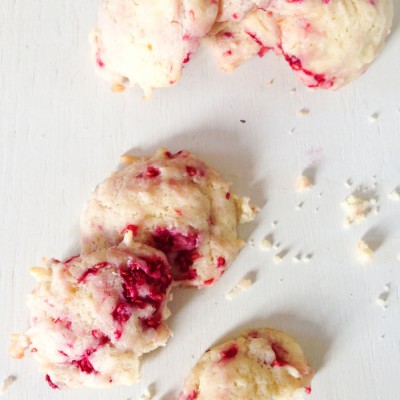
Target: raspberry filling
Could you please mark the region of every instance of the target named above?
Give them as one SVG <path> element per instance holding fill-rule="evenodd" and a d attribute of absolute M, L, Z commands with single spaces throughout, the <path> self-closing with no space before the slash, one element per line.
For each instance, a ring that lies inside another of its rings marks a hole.
<path fill-rule="evenodd" d="M 49 385 L 52 389 L 59 389 L 59 387 L 54 383 L 52 381 L 49 375 L 47 374 L 46 373 L 45 379 Z"/>
<path fill-rule="evenodd" d="M 171 153 L 170 151 L 166 151 L 165 154 L 168 158 L 172 159 L 176 158 L 180 155 L 181 155 L 183 151 L 181 150 L 176 153 Z"/>
<path fill-rule="evenodd" d="M 194 390 L 186 396 L 185 400 L 196 400 L 198 397 L 198 391 L 196 390 Z"/>
<path fill-rule="evenodd" d="M 152 236 L 152 245 L 166 254 L 172 267 L 172 274 L 175 281 L 192 280 L 196 278 L 197 274 L 196 270 L 192 268 L 194 261 L 201 257 L 200 253 L 197 251 L 199 244 L 199 233 L 190 233 L 186 235 L 163 227 L 156 227 L 156 228 Z"/>
<path fill-rule="evenodd" d="M 121 231 L 121 235 L 125 234 L 127 231 L 131 231 L 134 237 L 138 235 L 138 226 L 133 224 L 129 224 Z"/>
<path fill-rule="evenodd" d="M 284 55 L 285 59 L 291 68 L 295 71 L 299 71 L 303 73 L 308 77 L 312 78 L 314 81 L 314 83 L 306 85 L 311 88 L 316 88 L 321 87 L 327 89 L 331 88 L 334 84 L 334 79 L 327 79 L 324 74 L 316 74 L 309 70 L 304 68 L 301 61 L 298 57 L 289 55 L 284 52 L 280 45 L 280 49 Z"/>
<path fill-rule="evenodd" d="M 93 373 L 97 373 L 90 361 L 89 362 L 88 356 L 83 356 L 80 360 L 76 360 L 72 361 L 72 364 L 79 368 L 81 372 L 83 372 L 89 374 Z"/>
<path fill-rule="evenodd" d="M 274 366 L 281 367 L 288 365 L 288 363 L 286 360 L 288 357 L 288 352 L 282 347 L 278 344 L 274 343 L 271 346 L 275 354 L 276 359 L 274 360 L 272 365 Z"/>
<path fill-rule="evenodd" d="M 146 309 L 150 307 L 153 311 L 149 317 L 140 319 L 143 329 L 151 328 L 156 329 L 162 322 L 161 307 L 166 298 L 167 292 L 172 280 L 169 265 L 164 263 L 161 259 L 141 257 L 142 258 L 129 259 L 125 265 L 121 265 L 119 269 L 119 273 L 122 280 L 122 298 L 116 305 L 112 312 L 112 316 L 119 326 L 115 333 L 117 340 L 121 337 L 123 330 L 123 326 L 131 317 L 135 309 Z"/>
<path fill-rule="evenodd" d="M 238 345 L 236 344 L 232 344 L 230 347 L 225 350 L 221 351 L 220 355 L 221 355 L 220 363 L 222 361 L 225 361 L 234 358 L 237 354 L 239 350 Z"/>
<path fill-rule="evenodd" d="M 88 268 L 77 280 L 78 284 L 82 283 L 86 283 L 86 280 L 89 275 L 96 275 L 101 269 L 110 265 L 108 262 L 101 262 L 97 264 L 96 264 L 92 267 Z"/>

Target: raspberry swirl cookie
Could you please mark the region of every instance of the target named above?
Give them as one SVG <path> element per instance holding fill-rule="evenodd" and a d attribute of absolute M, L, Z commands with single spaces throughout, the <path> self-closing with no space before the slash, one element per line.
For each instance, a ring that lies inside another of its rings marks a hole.
<path fill-rule="evenodd" d="M 272 50 L 284 59 L 304 84 L 311 88 L 337 89 L 349 83 L 364 72 L 380 52 L 392 25 L 393 13 L 393 0 L 306 0 L 298 1 L 276 0 L 254 0 L 253 9 L 243 18 L 236 20 L 231 18 L 229 23 L 215 26 L 212 31 L 208 40 L 221 68 L 230 71 L 254 55 L 263 56 L 268 50 Z"/>
<path fill-rule="evenodd" d="M 125 232 L 131 231 L 135 241 L 148 244 L 164 252 L 167 256 L 172 268 L 172 275 L 175 283 L 190 286 L 202 287 L 210 285 L 217 281 L 233 261 L 243 244 L 237 235 L 237 224 L 253 220 L 257 209 L 249 203 L 249 198 L 241 198 L 231 193 L 228 185 L 216 171 L 187 151 L 180 151 L 174 154 L 165 149 L 160 149 L 153 157 L 138 159 L 110 176 L 96 188 L 90 198 L 82 215 L 81 222 L 82 246 L 85 253 L 105 247 L 113 246 L 120 242 Z"/>
<path fill-rule="evenodd" d="M 170 266 L 164 254 L 143 244 L 132 242 L 132 233 L 128 232 L 125 236 L 124 241 L 115 247 L 106 248 L 81 256 L 77 256 L 63 262 L 53 259 L 49 260 L 44 267 L 35 267 L 30 270 L 37 280 L 37 285 L 27 300 L 31 313 L 31 326 L 24 335 L 14 335 L 11 353 L 20 359 L 23 355 L 24 347 L 28 347 L 39 363 L 41 371 L 46 374 L 46 380 L 52 388 L 57 389 L 82 386 L 101 387 L 130 384 L 138 380 L 140 356 L 160 346 L 164 346 L 171 333 L 164 321 L 169 315 L 167 304 L 172 280 Z"/>
<path fill-rule="evenodd" d="M 311 391 L 310 383 L 314 372 L 310 367 L 299 345 L 290 337 L 284 333 L 273 329 L 265 328 L 247 332 L 237 338 L 223 343 L 212 348 L 206 352 L 192 370 L 183 387 L 179 400 L 300 400 Z"/>

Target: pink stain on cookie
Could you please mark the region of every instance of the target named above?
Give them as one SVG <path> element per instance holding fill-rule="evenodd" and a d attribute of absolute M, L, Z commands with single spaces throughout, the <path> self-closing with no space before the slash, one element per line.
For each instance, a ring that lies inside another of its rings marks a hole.
<path fill-rule="evenodd" d="M 266 52 L 272 49 L 271 47 L 265 46 L 262 42 L 256 35 L 257 34 L 247 31 L 244 32 L 254 41 L 260 46 L 260 48 L 257 54 L 258 54 L 259 57 L 263 57 Z"/>
<path fill-rule="evenodd" d="M 204 281 L 204 285 L 208 286 L 213 284 L 214 282 L 214 278 L 210 278 L 210 279 Z"/>
<path fill-rule="evenodd" d="M 72 325 L 71 321 L 63 318 L 58 317 L 58 318 L 54 320 L 54 323 L 57 324 L 61 324 L 63 325 L 65 329 L 71 329 L 71 325 Z"/>
<path fill-rule="evenodd" d="M 146 172 L 146 176 L 150 178 L 152 178 L 156 177 L 160 175 L 160 170 L 157 168 L 153 166 L 148 166 Z"/>
<path fill-rule="evenodd" d="M 189 52 L 183 60 L 183 64 L 185 64 L 189 62 L 190 61 L 191 53 Z"/>
<path fill-rule="evenodd" d="M 49 375 L 47 374 L 46 373 L 45 379 L 49 385 L 52 389 L 59 389 L 59 387 L 54 383 L 52 381 Z"/>
<path fill-rule="evenodd" d="M 217 267 L 220 268 L 224 266 L 225 266 L 226 262 L 225 258 L 220 256 L 221 257 L 217 257 Z"/>
<path fill-rule="evenodd" d="M 184 152 L 181 150 L 175 153 L 171 153 L 170 151 L 166 151 L 165 154 L 169 159 L 173 159 L 176 158 L 182 154 Z"/>
<path fill-rule="evenodd" d="M 282 367 L 289 364 L 286 360 L 288 357 L 288 351 L 283 348 L 283 347 L 276 343 L 274 343 L 270 345 L 275 354 L 276 359 L 273 362 L 273 366 L 280 367 Z"/>
<path fill-rule="evenodd" d="M 76 366 L 76 367 L 80 369 L 80 371 L 86 373 L 86 374 L 97 373 L 90 361 L 89 362 L 88 356 L 83 356 L 81 359 L 72 361 L 72 364 Z"/>
<path fill-rule="evenodd" d="M 68 264 L 69 263 L 80 257 L 80 255 L 76 255 L 74 256 L 73 256 L 62 262 L 65 264 Z"/>
<path fill-rule="evenodd" d="M 193 390 L 191 393 L 186 396 L 184 400 L 196 400 L 198 397 L 199 392 L 197 390 Z"/>
<path fill-rule="evenodd" d="M 96 53 L 96 62 L 97 64 L 100 68 L 104 68 L 105 67 L 105 63 L 102 60 L 100 54 L 100 49 L 98 49 Z"/>
<path fill-rule="evenodd" d="M 138 235 L 138 226 L 133 224 L 129 224 L 119 233 L 122 235 L 128 231 L 131 231 L 134 237 Z"/>
<path fill-rule="evenodd" d="M 237 343 L 233 344 L 228 348 L 225 350 L 221 351 L 220 356 L 221 354 L 220 362 L 232 359 L 233 358 L 238 354 L 239 349 Z"/>
<path fill-rule="evenodd" d="M 192 177 L 196 175 L 197 171 L 194 167 L 190 166 L 186 166 L 186 171 L 189 175 L 190 176 Z"/>
<path fill-rule="evenodd" d="M 101 269 L 106 267 L 110 265 L 108 262 L 101 262 L 87 269 L 77 280 L 78 284 L 82 283 L 86 283 L 86 278 L 90 275 L 96 275 Z"/>
<path fill-rule="evenodd" d="M 224 32 L 223 35 L 224 36 L 228 38 L 232 38 L 233 36 L 232 32 Z"/>
<path fill-rule="evenodd" d="M 293 70 L 298 72 L 302 72 L 307 78 L 311 78 L 313 81 L 313 83 L 305 82 L 309 88 L 318 88 L 318 87 L 322 88 L 327 89 L 331 88 L 334 84 L 334 78 L 328 80 L 324 74 L 316 74 L 311 71 L 307 69 L 303 68 L 301 60 L 297 57 L 293 55 L 289 55 L 284 52 L 281 46 L 279 48 L 284 56 L 286 61 Z"/>
<path fill-rule="evenodd" d="M 227 200 L 230 200 L 231 196 L 231 193 L 230 192 L 226 192 L 226 195 L 225 196 Z"/>
<path fill-rule="evenodd" d="M 305 391 L 307 395 L 311 394 L 312 390 L 313 389 L 309 386 L 305 388 Z"/>

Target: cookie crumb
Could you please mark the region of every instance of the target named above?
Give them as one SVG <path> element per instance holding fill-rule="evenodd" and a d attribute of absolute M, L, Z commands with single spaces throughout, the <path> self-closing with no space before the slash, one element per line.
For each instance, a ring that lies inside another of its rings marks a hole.
<path fill-rule="evenodd" d="M 251 287 L 253 283 L 252 280 L 248 279 L 242 279 L 225 295 L 226 299 L 231 300 L 237 296 L 239 294 L 244 291 L 246 291 Z"/>
<path fill-rule="evenodd" d="M 314 186 L 312 182 L 308 177 L 304 175 L 300 175 L 296 180 L 296 186 L 295 184 L 296 189 L 298 192 L 302 192 L 310 189 Z"/>
<path fill-rule="evenodd" d="M 30 343 L 28 336 L 21 334 L 20 334 L 15 333 L 11 335 L 11 342 L 8 351 L 11 357 L 18 359 L 22 359 L 25 355 L 25 350 L 29 347 Z"/>
<path fill-rule="evenodd" d="M 377 112 L 375 112 L 369 116 L 369 122 L 371 122 L 372 123 L 377 121 L 379 117 L 379 113 Z"/>
<path fill-rule="evenodd" d="M 281 245 L 281 243 L 277 242 L 273 244 L 273 248 L 275 249 L 279 249 Z"/>
<path fill-rule="evenodd" d="M 313 256 L 312 254 L 308 254 L 304 256 L 302 260 L 305 264 L 306 263 L 310 262 Z"/>
<path fill-rule="evenodd" d="M 352 178 L 351 180 L 350 178 L 346 180 L 345 185 L 347 188 L 350 188 L 353 184 Z"/>
<path fill-rule="evenodd" d="M 396 202 L 400 201 L 400 194 L 398 190 L 399 189 L 394 189 L 393 191 L 388 194 L 388 198 L 393 201 L 397 201 Z"/>
<path fill-rule="evenodd" d="M 301 209 L 303 206 L 304 202 L 302 202 L 298 204 L 295 209 L 297 210 L 301 210 Z"/>
<path fill-rule="evenodd" d="M 271 78 L 268 82 L 267 80 L 267 85 L 269 86 L 273 85 L 274 81 L 273 77 L 272 80 Z"/>
<path fill-rule="evenodd" d="M 0 395 L 3 395 L 16 380 L 17 379 L 15 375 L 11 375 L 5 379 L 0 385 Z"/>
<path fill-rule="evenodd" d="M 390 293 L 390 284 L 386 284 L 388 285 L 385 285 L 383 292 L 380 294 L 376 300 L 376 303 L 385 309 L 387 308 L 387 301 L 389 297 Z"/>
<path fill-rule="evenodd" d="M 283 258 L 281 254 L 276 254 L 275 256 L 274 254 L 273 261 L 276 265 L 277 264 L 281 263 Z"/>
<path fill-rule="evenodd" d="M 114 93 L 120 93 L 126 90 L 126 88 L 123 84 L 116 82 L 112 85 L 111 90 Z"/>
<path fill-rule="evenodd" d="M 240 122 L 244 124 L 245 122 L 246 124 L 246 120 L 242 119 L 240 119 Z"/>
<path fill-rule="evenodd" d="M 121 164 L 129 164 L 133 163 L 137 161 L 137 158 L 133 156 L 128 155 L 124 155 L 120 157 L 120 160 Z"/>
<path fill-rule="evenodd" d="M 347 227 L 354 223 L 358 223 L 366 218 L 366 217 L 370 211 L 370 201 L 364 200 L 359 197 L 355 195 L 351 195 L 345 199 L 341 204 L 347 214 L 344 222 L 344 226 Z"/>
<path fill-rule="evenodd" d="M 310 114 L 310 110 L 307 108 L 304 108 L 300 109 L 297 113 L 298 116 L 302 116 L 302 117 L 306 116 Z"/>
<path fill-rule="evenodd" d="M 368 263 L 369 262 L 373 259 L 374 252 L 365 241 L 361 240 L 357 243 L 356 252 L 357 250 L 357 259 L 359 263 L 364 264 Z"/>
<path fill-rule="evenodd" d="M 150 389 L 150 387 L 147 387 L 143 392 L 139 400 L 152 400 L 154 396 L 154 394 Z"/>
<path fill-rule="evenodd" d="M 263 239 L 260 243 L 260 249 L 266 251 L 270 250 L 272 248 L 272 244 L 270 240 L 266 239 Z"/>
<path fill-rule="evenodd" d="M 292 261 L 294 263 L 299 263 L 301 259 L 301 254 L 299 253 L 300 254 L 295 254 L 297 255 L 293 256 Z"/>

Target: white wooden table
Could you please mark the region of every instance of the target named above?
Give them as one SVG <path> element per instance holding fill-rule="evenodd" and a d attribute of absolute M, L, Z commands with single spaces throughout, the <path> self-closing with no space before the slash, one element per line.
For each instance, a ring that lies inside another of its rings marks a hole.
<path fill-rule="evenodd" d="M 173 89 L 156 91 L 152 101 L 142 101 L 139 89 L 116 95 L 93 74 L 86 34 L 96 21 L 97 3 L 74 0 L 46 1 L 2 0 L 0 15 L 0 190 L 1 212 L 0 247 L 0 286 L 2 321 L 0 333 L 0 380 L 14 373 L 19 378 L 4 395 L 4 399 L 121 399 L 137 399 L 147 385 L 156 383 L 156 399 L 172 400 L 191 367 L 206 348 L 242 328 L 267 325 L 286 330 L 299 340 L 317 371 L 310 400 L 398 400 L 400 396 L 399 373 L 400 367 L 400 262 L 395 258 L 400 251 L 400 203 L 389 200 L 386 195 L 400 184 L 400 11 L 398 5 L 393 33 L 382 55 L 364 76 L 349 86 L 335 93 L 308 90 L 299 83 L 283 62 L 270 55 L 248 62 L 231 75 L 218 71 L 205 48 L 185 68 L 183 80 Z M 220 170 L 240 194 L 249 194 L 263 209 L 257 221 L 243 229 L 243 236 L 254 239 L 254 247 L 248 244 L 229 271 L 215 287 L 203 291 L 185 290 L 176 293 L 171 306 L 173 314 L 169 322 L 175 334 L 166 347 L 144 358 L 141 383 L 135 386 L 103 390 L 52 391 L 38 372 L 36 362 L 28 356 L 22 361 L 11 360 L 7 354 L 9 334 L 27 328 L 28 316 L 24 298 L 34 284 L 26 270 L 44 256 L 65 257 L 78 250 L 78 222 L 81 209 L 92 188 L 117 166 L 120 155 L 130 150 L 144 154 L 151 153 L 160 146 L 190 149 Z M 359 185 L 371 186 L 376 175 L 380 212 L 348 230 L 342 228 L 344 214 L 339 203 Z M 377 248 L 373 262 L 365 266 L 358 264 L 354 256 L 355 244 L 363 236 Z M 316 186 L 308 193 L 300 194 L 294 191 L 294 180 L 306 167 L 314 166 Z M 238 280 L 249 274 L 256 280 L 253 287 L 229 303 L 224 295 Z M 282 245 L 278 251 L 262 252 L 257 244 L 269 233 Z M 386 310 L 376 304 L 376 300 L 388 282 L 391 286 Z M 314 254 L 309 263 L 292 263 L 292 257 L 298 252 Z M 289 251 L 278 266 L 272 262 L 273 255 L 285 249 Z M 304 107 L 310 109 L 310 115 L 301 117 L 296 113 Z M 355 182 L 350 189 L 344 185 L 349 177 Z M 380 114 L 375 122 L 368 120 L 373 113 Z M 300 202 L 305 202 L 300 210 L 295 209 Z"/>

